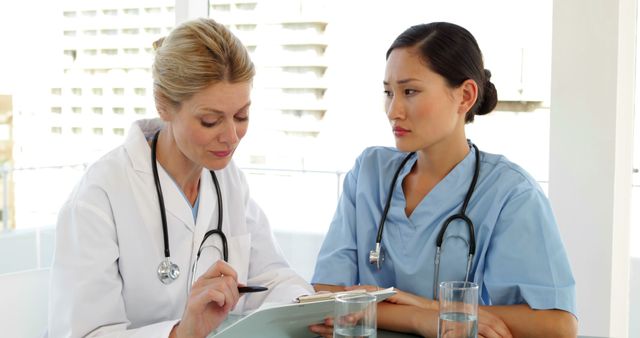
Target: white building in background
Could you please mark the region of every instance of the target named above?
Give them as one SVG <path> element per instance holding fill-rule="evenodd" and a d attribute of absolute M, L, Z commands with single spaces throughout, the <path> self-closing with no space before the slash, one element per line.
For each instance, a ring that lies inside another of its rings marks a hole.
<path fill-rule="evenodd" d="M 260 0 L 210 0 L 209 16 L 227 25 L 245 43 L 256 65 L 250 131 L 234 158 L 243 167 L 286 168 L 300 170 L 347 171 L 364 146 L 394 144 L 382 107 L 381 83 L 384 73 L 384 52 L 395 36 L 411 24 L 449 19 L 470 28 L 487 51 L 486 60 L 505 106 L 518 110 L 540 110 L 541 114 L 529 114 L 528 121 L 545 128 L 549 113 L 546 106 L 548 70 L 550 19 L 549 8 L 535 3 L 527 13 L 538 13 L 537 22 L 542 22 L 533 34 L 520 25 L 507 35 L 518 44 L 496 42 L 490 39 L 495 33 L 493 26 L 478 25 L 478 17 L 458 15 L 452 20 L 452 5 L 442 4 L 423 12 L 424 1 L 404 1 L 402 6 L 386 6 L 385 2 L 301 0 L 274 1 Z M 16 186 L 16 222 L 19 227 L 35 227 L 54 223 L 58 209 L 83 171 L 83 166 L 61 169 L 56 166 L 88 164 L 122 142 L 132 122 L 137 119 L 157 117 L 152 94 L 151 66 L 153 58 L 152 43 L 169 32 L 175 23 L 175 1 L 161 0 L 110 1 L 106 0 L 68 0 L 53 4 L 44 1 L 38 20 L 47 19 L 46 29 L 21 23 L 38 43 L 29 51 L 34 59 L 20 67 L 24 71 L 32 71 L 37 81 L 20 86 L 14 104 L 14 179 Z M 270 183 L 257 182 L 253 192 L 268 208 L 279 200 L 268 196 L 275 189 L 299 203 L 303 194 L 309 205 L 325 205 L 330 218 L 341 177 L 330 176 L 318 184 L 271 187 Z M 542 180 L 546 179 L 546 152 L 520 152 L 519 142 L 510 142 L 515 158 Z M 506 143 L 481 130 L 473 140 L 482 141 L 484 151 Z M 525 127 L 509 131 L 520 137 L 527 132 L 546 143 L 547 130 L 535 131 Z M 495 116 L 490 121 L 525 121 Z M 522 13 L 507 19 L 515 22 L 526 19 Z M 277 219 L 277 224 L 296 223 L 290 219 Z M 487 129 L 480 122 L 470 131 Z M 23 170 L 23 168 L 54 167 L 46 170 Z M 323 218 L 320 230 L 326 227 L 327 220 Z M 299 205 L 295 209 L 312 212 Z M 25 4 L 24 13 L 31 12 Z"/>

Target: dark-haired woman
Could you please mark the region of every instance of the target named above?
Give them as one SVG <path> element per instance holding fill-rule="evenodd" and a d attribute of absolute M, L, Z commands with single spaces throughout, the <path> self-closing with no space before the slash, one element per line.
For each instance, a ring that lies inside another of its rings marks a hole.
<path fill-rule="evenodd" d="M 345 178 L 343 192 L 329 231 L 320 252 L 312 282 L 318 290 L 344 290 L 361 284 L 372 288 L 393 286 L 402 291 L 378 307 L 379 327 L 434 337 L 437 329 L 438 305 L 435 299 L 438 282 L 469 279 L 479 285 L 479 337 L 576 337 L 575 284 L 565 250 L 548 200 L 534 179 L 520 167 L 501 156 L 482 152 L 465 136 L 465 124 L 472 122 L 475 116 L 490 113 L 497 104 L 497 93 L 483 64 L 482 55 L 476 40 L 465 28 L 449 23 L 439 22 L 411 27 L 399 36 L 388 50 L 384 86 L 386 112 L 396 141 L 396 148 L 374 147 L 365 150 Z M 443 234 L 439 269 L 435 263 L 438 236 L 447 219 L 456 214 L 465 215 L 452 220 Z M 376 249 L 381 218 L 384 224 L 380 244 L 382 253 L 378 264 L 370 264 L 370 251 Z M 312 326 L 312 331 L 325 335 L 332 329 L 327 326 Z M 475 251 L 468 266 L 469 245 L 474 243 Z M 473 227 L 462 220 L 468 218 Z"/>

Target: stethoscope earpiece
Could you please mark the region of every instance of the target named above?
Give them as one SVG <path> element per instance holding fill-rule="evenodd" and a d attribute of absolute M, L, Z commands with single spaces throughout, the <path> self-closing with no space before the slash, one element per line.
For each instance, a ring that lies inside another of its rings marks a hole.
<path fill-rule="evenodd" d="M 159 280 L 164 284 L 170 284 L 178 278 L 180 274 L 180 270 L 177 264 L 173 263 L 167 257 L 159 264 L 157 272 Z"/>

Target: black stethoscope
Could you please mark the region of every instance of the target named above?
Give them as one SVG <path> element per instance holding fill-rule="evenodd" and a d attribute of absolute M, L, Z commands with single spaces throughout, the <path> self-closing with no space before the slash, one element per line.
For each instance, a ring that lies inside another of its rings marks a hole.
<path fill-rule="evenodd" d="M 156 158 L 157 141 L 160 130 L 154 136 L 152 141 L 151 160 L 155 184 L 157 192 L 162 222 L 164 243 L 164 260 L 158 265 L 157 273 L 159 280 L 164 284 L 169 284 L 176 280 L 180 274 L 180 269 L 177 264 L 173 263 L 170 259 L 170 252 L 165 208 L 161 186 L 158 173 Z M 194 282 L 196 266 L 201 254 L 204 242 L 212 235 L 218 235 L 221 239 L 223 250 L 223 260 L 228 263 L 228 249 L 226 237 L 222 230 L 223 213 L 222 196 L 218 180 L 214 172 L 210 170 L 216 191 L 218 204 L 218 218 L 217 229 L 213 229 L 206 232 L 199 247 L 196 258 L 192 266 L 192 270 L 191 285 Z"/>
<path fill-rule="evenodd" d="M 443 224 L 438 234 L 436 242 L 436 254 L 434 259 L 435 269 L 433 288 L 434 299 L 437 299 L 437 283 L 439 278 L 439 274 L 441 247 L 445 233 L 449 225 L 453 220 L 460 219 L 467 225 L 469 233 L 469 249 L 465 277 L 467 283 L 476 246 L 474 227 L 473 223 L 465 212 L 476 185 L 479 174 L 480 162 L 480 156 L 478 148 L 475 144 L 469 143 L 475 149 L 475 166 L 473 178 L 467 192 L 462 206 L 460 212 L 449 217 Z M 375 249 L 370 251 L 369 256 L 370 263 L 376 265 L 377 269 L 381 269 L 382 263 L 384 259 L 384 255 L 381 244 L 384 225 L 387 216 L 396 182 L 401 170 L 411 157 L 416 153 L 412 152 L 405 157 L 396 171 L 392 180 L 384 210 L 378 228 Z"/>

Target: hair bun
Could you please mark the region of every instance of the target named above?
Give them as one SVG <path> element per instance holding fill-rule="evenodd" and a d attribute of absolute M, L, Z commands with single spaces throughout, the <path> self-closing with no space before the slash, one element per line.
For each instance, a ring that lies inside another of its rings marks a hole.
<path fill-rule="evenodd" d="M 492 74 L 489 69 L 484 69 L 485 81 L 488 82 L 489 82 L 492 75 Z"/>
<path fill-rule="evenodd" d="M 154 50 L 158 50 L 162 45 L 164 41 L 165 38 L 163 37 L 153 42 L 152 47 L 153 45 Z"/>

